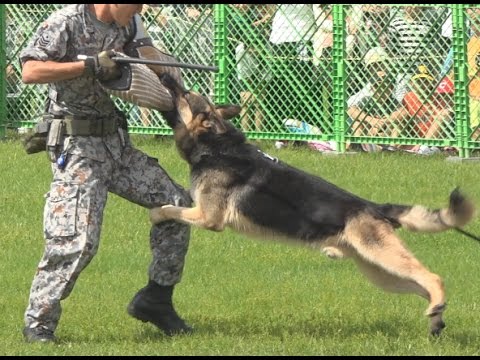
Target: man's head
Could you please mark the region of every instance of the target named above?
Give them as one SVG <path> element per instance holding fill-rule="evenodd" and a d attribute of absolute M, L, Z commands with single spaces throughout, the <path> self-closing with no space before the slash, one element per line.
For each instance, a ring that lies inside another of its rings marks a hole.
<path fill-rule="evenodd" d="M 143 4 L 110 4 L 111 9 L 111 13 L 114 21 L 120 26 L 127 26 L 130 21 L 136 13 L 140 13 L 142 10 Z"/>
<path fill-rule="evenodd" d="M 409 17 L 414 20 L 420 20 L 423 12 L 424 11 L 424 7 L 416 5 L 417 6 L 405 6 L 403 9 L 404 12 L 407 17 Z"/>
<path fill-rule="evenodd" d="M 374 73 L 370 75 L 370 79 L 369 81 L 372 87 L 373 95 L 374 98 L 384 100 L 382 101 L 387 101 L 390 96 L 392 95 L 394 88 L 395 81 L 395 77 L 389 74 L 384 74 Z"/>
<path fill-rule="evenodd" d="M 367 69 L 374 64 L 381 65 L 385 66 L 385 64 L 389 59 L 387 53 L 383 47 L 379 46 L 372 48 L 365 54 L 365 66 Z"/>
<path fill-rule="evenodd" d="M 380 47 L 374 47 L 367 52 L 364 59 L 365 64 L 365 68 L 370 75 L 372 75 L 376 73 L 381 76 L 384 76 L 387 68 L 388 68 L 388 64 L 389 58 L 384 48 Z"/>
<path fill-rule="evenodd" d="M 96 15 L 99 20 L 109 23 L 114 22 L 120 26 L 127 26 L 130 21 L 136 13 L 140 13 L 142 10 L 143 4 L 92 4 Z"/>

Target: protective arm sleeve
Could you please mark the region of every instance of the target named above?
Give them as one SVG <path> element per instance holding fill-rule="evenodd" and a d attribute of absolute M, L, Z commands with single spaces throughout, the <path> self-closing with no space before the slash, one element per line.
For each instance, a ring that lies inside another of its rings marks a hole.
<path fill-rule="evenodd" d="M 130 63 L 120 64 L 122 74 L 120 78 L 101 82 L 106 92 L 123 100 L 137 105 L 143 107 L 156 110 L 162 112 L 173 110 L 174 106 L 172 97 L 168 89 L 160 82 L 159 75 L 167 72 L 183 85 L 181 73 L 179 67 L 154 66 L 142 64 Z M 176 62 L 175 58 L 155 48 L 152 44 L 151 40 L 146 33 L 143 24 L 139 15 L 135 15 L 132 40 L 123 47 L 124 54 L 131 57 L 172 62 Z M 123 56 L 120 52 L 117 56 Z"/>

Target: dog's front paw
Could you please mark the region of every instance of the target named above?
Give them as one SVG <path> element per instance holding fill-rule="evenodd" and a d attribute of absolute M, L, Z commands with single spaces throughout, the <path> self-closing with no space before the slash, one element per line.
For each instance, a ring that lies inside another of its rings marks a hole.
<path fill-rule="evenodd" d="M 164 206 L 151 209 L 150 212 L 150 219 L 151 223 L 156 224 L 169 220 L 164 208 L 173 207 L 173 205 L 164 205 Z"/>
<path fill-rule="evenodd" d="M 342 251 L 336 247 L 329 246 L 324 248 L 323 247 L 322 251 L 325 255 L 332 259 L 340 259 L 344 258 L 344 255 Z"/>

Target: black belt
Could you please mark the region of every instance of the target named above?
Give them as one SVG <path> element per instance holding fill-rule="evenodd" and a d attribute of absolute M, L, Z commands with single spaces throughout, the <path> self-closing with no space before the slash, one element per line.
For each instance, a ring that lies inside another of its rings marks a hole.
<path fill-rule="evenodd" d="M 104 136 L 112 134 L 117 132 L 119 126 L 115 118 L 101 118 L 93 119 L 79 118 L 69 115 L 63 117 L 65 133 L 66 135 L 83 136 Z"/>

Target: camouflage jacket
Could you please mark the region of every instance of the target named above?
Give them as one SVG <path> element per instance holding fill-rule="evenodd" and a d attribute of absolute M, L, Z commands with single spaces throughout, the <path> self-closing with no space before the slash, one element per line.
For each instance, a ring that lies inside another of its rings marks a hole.
<path fill-rule="evenodd" d="M 20 60 L 22 64 L 27 60 L 31 59 L 44 61 L 48 60 L 60 62 L 71 62 L 77 60 L 77 55 L 95 55 L 103 50 L 112 49 L 123 51 L 124 46 L 135 36 L 135 27 L 133 19 L 127 27 L 121 27 L 114 23 L 110 24 L 103 23 L 96 19 L 95 15 L 89 11 L 88 4 L 71 4 L 53 13 L 39 28 L 27 47 L 20 54 Z M 60 81 L 49 84 L 48 96 L 51 99 L 48 112 L 57 115 L 70 114 L 87 117 L 108 117 L 114 114 L 114 102 L 93 77 L 88 75 L 84 75 L 73 79 Z"/>

